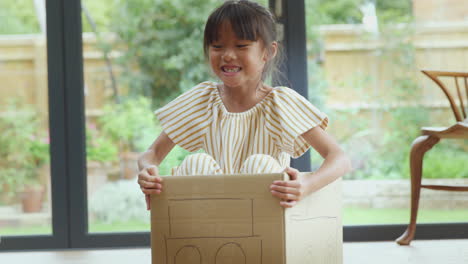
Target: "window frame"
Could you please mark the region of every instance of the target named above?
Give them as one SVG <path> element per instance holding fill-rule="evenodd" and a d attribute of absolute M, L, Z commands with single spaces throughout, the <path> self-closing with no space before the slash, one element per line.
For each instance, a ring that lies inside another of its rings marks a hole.
<path fill-rule="evenodd" d="M 81 11 L 81 0 L 69 0 L 65 2 L 60 0 L 46 0 L 47 29 L 49 116 L 52 195 L 52 223 L 53 233 L 49 235 L 21 236 L 7 236 L 1 238 L 0 251 L 32 250 L 40 249 L 91 248 L 126 247 L 148 247 L 150 243 L 150 232 L 106 233 L 88 233 L 88 217 L 86 189 L 86 166 L 83 64 Z M 284 43 L 287 60 L 280 66 L 290 82 L 285 83 L 307 98 L 307 66 L 305 12 L 304 0 L 269 0 L 270 7 L 274 10 L 280 4 L 283 13 L 278 19 L 284 30 Z M 407 225 L 367 225 L 363 226 L 344 226 L 344 241 L 374 241 L 393 240 L 402 234 Z M 468 223 L 450 223 L 446 224 L 419 224 L 415 239 L 453 239 L 468 238 Z M 310 157 L 308 153 L 299 159 L 293 161 L 292 165 L 302 171 L 310 171 Z"/>

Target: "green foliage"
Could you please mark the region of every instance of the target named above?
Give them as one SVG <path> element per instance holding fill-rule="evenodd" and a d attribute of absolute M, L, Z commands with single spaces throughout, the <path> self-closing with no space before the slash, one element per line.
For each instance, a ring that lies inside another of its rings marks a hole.
<path fill-rule="evenodd" d="M 322 0 L 306 0 L 307 21 L 307 25 L 334 24 L 350 23 L 355 24 L 361 21 L 362 15 L 359 10 L 359 6 L 366 0 L 336 0 L 332 1 Z M 143 14 L 150 14 L 151 10 L 143 11 L 147 7 L 152 7 L 155 9 L 171 1 L 163 1 L 135 0 L 130 2 L 119 0 L 102 0 L 98 1 L 88 0 L 83 0 L 82 4 L 88 9 L 100 32 L 108 32 L 112 28 L 112 24 L 121 23 L 122 19 L 129 20 L 133 20 L 133 18 L 115 17 L 115 14 L 127 14 L 125 10 L 128 6 L 122 6 L 122 2 L 131 7 L 136 13 L 132 11 L 128 14 L 137 14 L 139 11 Z M 37 33 L 40 31 L 35 12 L 34 3 L 29 0 L 20 0 L 16 1 L 0 1 L 0 19 L 3 23 L 0 24 L 0 34 L 24 34 Z M 377 14 L 382 22 L 390 21 L 395 22 L 406 22 L 411 16 L 411 1 L 407 0 L 395 0 L 391 1 L 383 0 L 375 0 L 376 6 Z M 174 1 L 173 6 L 185 12 L 182 17 L 191 13 L 199 13 L 194 15 L 199 15 L 206 14 L 215 6 L 221 2 L 214 0 L 209 1 L 205 0 L 201 1 L 180 1 Z M 82 16 L 83 32 L 91 32 L 92 30 L 85 16 Z M 257 0 L 261 5 L 268 6 L 268 0 Z M 190 12 L 188 8 L 195 8 L 195 11 Z M 205 20 L 207 16 L 202 16 Z M 170 16 L 170 11 L 167 16 Z"/>
<path fill-rule="evenodd" d="M 110 137 L 105 136 L 102 132 L 97 129 L 95 124 L 88 124 L 86 131 L 86 143 L 87 159 L 88 161 L 109 162 L 116 161 L 118 156 L 118 145 L 112 141 Z"/>
<path fill-rule="evenodd" d="M 26 34 L 39 33 L 40 31 L 38 20 L 37 20 L 33 1 L 29 0 L 24 0 L 8 1 L 2 0 L 4 1 L 0 1 L 0 35 L 7 34 Z"/>
<path fill-rule="evenodd" d="M 0 35 L 7 34 L 33 34 L 40 33 L 39 24 L 35 9 L 34 2 L 30 0 L 24 0 L 10 1 L 4 0 L 0 2 L 0 22 Z M 83 0 L 82 3 L 88 9 L 91 14 L 93 19 L 96 24 L 97 28 L 103 32 L 108 32 L 110 27 L 112 11 L 115 7 L 114 7 L 116 0 L 103 0 L 97 1 L 87 0 Z M 91 32 L 93 31 L 84 14 L 82 15 L 82 22 L 83 32 Z"/>
<path fill-rule="evenodd" d="M 327 113 L 327 109 L 325 109 L 326 91 L 329 84 L 327 82 L 324 69 L 320 66 L 312 61 L 308 61 L 308 95 L 310 101 L 317 107 L 323 111 Z"/>
<path fill-rule="evenodd" d="M 441 178 L 468 178 L 468 168 L 467 164 L 468 158 L 468 154 L 465 150 L 456 149 L 452 147 L 445 146 L 444 141 L 436 145 L 433 149 L 426 153 L 424 160 L 423 167 L 424 178 L 430 178 L 434 179 Z"/>
<path fill-rule="evenodd" d="M 306 7 L 307 21 L 313 25 L 330 24 L 355 24 L 361 22 L 362 15 L 359 10 L 359 5 L 364 1 L 360 0 L 337 0 L 333 1 L 321 0 L 311 0 L 305 1 Z"/>
<path fill-rule="evenodd" d="M 97 1 L 93 0 L 82 0 L 82 6 L 88 10 L 91 16 L 93 21 L 96 25 L 98 32 L 109 32 L 111 27 L 112 17 L 113 10 L 116 8 L 116 0 L 101 0 Z M 94 32 L 87 18 L 82 11 L 82 32 Z"/>
<path fill-rule="evenodd" d="M 96 192 L 91 199 L 89 205 L 89 210 L 92 216 L 95 220 L 110 224 L 118 222 L 125 222 L 135 220 L 142 221 L 148 224 L 150 219 L 149 213 L 146 209 L 145 198 L 139 188 L 136 188 L 134 180 L 121 180 L 116 182 L 109 182 L 98 190 Z"/>
<path fill-rule="evenodd" d="M 8 185 L 8 189 L 11 194 L 21 189 L 26 184 L 34 184 L 38 182 L 38 176 L 37 172 L 38 168 L 49 161 L 49 141 L 47 133 L 39 128 L 41 124 L 38 114 L 33 108 L 25 106 L 18 101 L 10 101 L 6 106 L 0 116 L 0 147 L 0 156 L 2 157 L 0 161 L 0 191 L 4 193 L 4 183 Z"/>
<path fill-rule="evenodd" d="M 373 119 L 357 118 L 350 112 L 342 118 L 346 119 L 353 118 L 354 127 L 352 131 L 358 135 L 362 133 L 366 137 L 348 137 L 349 142 L 345 142 L 345 147 L 353 156 L 354 172 L 346 176 L 349 179 L 391 179 L 408 177 L 408 159 L 411 142 L 420 134 L 419 129 L 422 125 L 427 125 L 429 121 L 428 109 L 410 105 L 406 106 L 389 107 L 387 103 L 409 103 L 418 102 L 422 96 L 422 89 L 415 81 L 415 49 L 410 40 L 413 33 L 411 26 L 397 27 L 389 25 L 383 25 L 381 37 L 383 45 L 375 53 L 378 59 L 390 66 L 394 74 L 392 78 L 385 81 L 383 86 L 379 90 L 385 91 L 378 93 L 369 93 L 364 99 L 385 107 L 372 110 L 369 116 Z"/>
<path fill-rule="evenodd" d="M 164 103 L 172 97 L 202 81 L 210 77 L 206 64 L 202 48 L 204 24 L 209 13 L 220 1 L 212 0 L 138 0 L 130 2 L 119 0 L 117 5 L 121 8 L 116 9 L 113 31 L 117 33 L 121 44 L 127 48 L 120 62 L 125 69 L 122 79 L 129 85 L 131 94 L 142 94 L 153 99 L 155 104 L 159 105 Z"/>
<path fill-rule="evenodd" d="M 354 172 L 347 175 L 346 179 L 389 179 L 406 177 L 408 168 L 406 164 L 410 143 L 419 135 L 419 127 L 428 123 L 428 112 L 416 107 L 388 107 L 371 109 L 369 114 L 361 112 L 359 108 L 327 112 L 336 123 L 341 122 L 346 124 L 347 130 L 341 132 L 340 141 L 353 160 Z M 414 80 L 415 50 L 410 40 L 413 32 L 411 27 L 393 27 L 384 25 L 381 42 L 385 44 L 374 53 L 380 61 L 389 63 L 394 71 L 394 77 L 384 82 L 384 86 L 380 87 L 384 92 L 378 93 L 369 92 L 369 88 L 380 80 L 368 73 L 356 72 L 348 79 L 342 81 L 338 86 L 350 88 L 361 97 L 362 101 L 384 106 L 391 102 L 416 101 L 421 97 L 422 90 Z M 318 82 L 319 85 L 324 87 L 319 90 L 323 93 L 327 86 L 326 82 Z"/>
<path fill-rule="evenodd" d="M 375 0 L 376 6 L 377 15 L 379 18 L 379 22 L 384 23 L 394 23 L 409 22 L 412 18 L 412 0 L 394 0 L 390 1 L 386 0 Z"/>
<path fill-rule="evenodd" d="M 359 7 L 370 0 L 336 0 L 332 1 L 326 0 L 305 0 L 306 14 L 306 18 L 308 49 L 309 56 L 316 57 L 321 53 L 322 45 L 317 26 L 331 24 L 360 24 L 363 16 Z M 383 24 L 392 24 L 400 22 L 407 22 L 412 20 L 412 2 L 409 0 L 374 0 L 376 11 L 380 26 Z"/>
<path fill-rule="evenodd" d="M 308 25 L 339 24 L 356 24 L 361 23 L 362 18 L 362 14 L 359 7 L 370 0 L 336 0 L 332 1 L 326 0 L 305 0 Z M 409 0 L 394 0 L 390 1 L 386 0 L 375 0 L 376 12 L 380 22 L 385 22 L 389 21 L 394 22 L 402 22 L 406 21 L 411 17 L 412 9 L 412 2 Z"/>
<path fill-rule="evenodd" d="M 135 151 L 140 152 L 144 150 L 148 147 L 155 136 L 156 128 L 154 117 L 152 113 L 150 100 L 144 97 L 137 97 L 133 98 L 126 98 L 123 102 L 118 104 L 114 103 L 107 104 L 103 110 L 103 115 L 98 120 L 98 124 L 102 131 L 104 136 L 109 137 L 114 143 L 120 143 L 121 151 Z"/>
<path fill-rule="evenodd" d="M 187 155 L 191 154 L 192 153 L 184 149 L 177 145 L 174 146 L 174 147 L 161 163 L 158 168 L 159 170 L 159 174 L 162 175 L 172 175 L 172 169 L 180 165 Z M 155 134 L 158 135 L 162 132 L 162 128 L 159 126 L 157 126 Z M 201 150 L 197 152 L 202 152 L 202 150 Z"/>
<path fill-rule="evenodd" d="M 369 225 L 408 224 L 410 210 L 406 208 L 368 208 L 348 207 L 344 207 L 343 214 L 343 225 Z M 465 222 L 468 217 L 468 210 L 464 209 L 425 209 L 424 207 L 419 209 L 418 214 L 418 223 L 444 223 Z"/>
<path fill-rule="evenodd" d="M 30 0 L 25 0 L 9 1 L 5 0 L 0 2 L 0 22 L 0 35 L 5 34 L 33 34 L 40 33 L 39 24 L 35 9 L 34 2 Z M 111 20 L 111 13 L 114 8 L 115 0 L 103 0 L 97 1 L 87 0 L 83 0 L 82 3 L 89 11 L 98 29 L 105 32 L 109 31 Z M 83 32 L 91 32 L 93 31 L 84 14 L 82 17 L 82 22 Z"/>
<path fill-rule="evenodd" d="M 176 145 L 173 149 L 166 157 L 159 167 L 159 171 L 160 175 L 172 175 L 172 168 L 174 168 L 180 165 L 186 156 L 190 154 L 190 152 Z"/>
<path fill-rule="evenodd" d="M 108 224 L 104 222 L 98 221 L 93 221 L 89 223 L 89 227 L 88 231 L 91 233 L 100 232 L 107 232 L 105 233 L 114 232 L 112 233 L 119 232 L 136 232 L 140 231 L 145 232 L 149 232 L 151 227 L 149 222 L 145 219 L 137 219 L 129 221 L 115 222 Z"/>
<path fill-rule="evenodd" d="M 380 133 L 377 138 L 374 138 L 370 129 L 353 130 L 359 132 L 343 141 L 343 146 L 352 159 L 355 170 L 351 173 L 345 176 L 346 179 L 394 179 L 409 178 L 409 153 L 411 146 L 411 142 L 420 135 L 419 127 L 428 123 L 427 112 L 415 107 L 403 107 L 392 110 L 390 119 L 386 126 L 385 131 Z M 425 155 L 423 172 L 424 178 L 468 178 L 468 168 L 465 161 L 468 160 L 468 153 L 463 148 L 443 143 L 439 143 Z M 355 122 L 365 124 L 369 120 L 355 120 Z M 354 118 L 350 115 L 346 115 L 344 119 Z"/>

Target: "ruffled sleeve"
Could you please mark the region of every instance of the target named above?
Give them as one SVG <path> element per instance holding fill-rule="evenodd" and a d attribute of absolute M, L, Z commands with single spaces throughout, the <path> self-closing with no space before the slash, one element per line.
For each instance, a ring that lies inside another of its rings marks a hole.
<path fill-rule="evenodd" d="M 277 87 L 274 91 L 274 96 L 269 100 L 266 117 L 267 129 L 273 137 L 281 151 L 285 152 L 295 158 L 299 157 L 303 154 L 310 148 L 310 144 L 307 143 L 301 135 L 311 129 L 318 126 L 325 130 L 328 123 L 328 117 L 313 105 L 305 98 L 292 89 L 285 87 Z"/>
<path fill-rule="evenodd" d="M 210 105 L 213 100 L 213 84 L 209 82 L 204 82 L 194 87 L 181 95 L 163 107 L 154 112 L 159 120 L 163 130 L 174 143 L 187 150 L 192 152 L 200 149 L 207 129 L 211 121 L 211 116 Z"/>

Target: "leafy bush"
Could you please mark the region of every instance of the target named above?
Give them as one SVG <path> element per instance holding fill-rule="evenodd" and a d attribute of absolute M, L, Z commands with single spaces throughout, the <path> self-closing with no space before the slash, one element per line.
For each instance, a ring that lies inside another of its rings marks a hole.
<path fill-rule="evenodd" d="M 345 119 L 353 118 L 358 123 L 367 124 L 368 128 L 358 130 L 354 136 L 348 138 L 344 143 L 344 148 L 350 155 L 353 161 L 354 171 L 346 176 L 347 179 L 390 179 L 407 178 L 409 169 L 408 160 L 411 143 L 419 134 L 419 127 L 427 122 L 427 111 L 423 111 L 412 107 L 403 107 L 395 109 L 389 110 L 384 127 L 379 128 L 377 133 L 371 127 L 370 120 L 360 117 L 361 118 L 345 116 Z"/>
<path fill-rule="evenodd" d="M 141 192 L 134 180 L 121 180 L 114 182 L 110 182 L 98 189 L 94 195 L 90 198 L 89 209 L 91 214 L 95 219 L 109 224 L 119 222 L 125 222 L 133 220 L 149 223 L 150 220 L 149 213 L 146 209 L 146 205 L 144 196 Z"/>
<path fill-rule="evenodd" d="M 162 163 L 158 167 L 160 175 L 172 175 L 172 168 L 178 167 L 187 155 L 191 154 L 190 152 L 182 148 L 177 145 L 175 145 L 175 146 L 165 158 Z M 158 135 L 162 132 L 162 128 L 158 125 L 154 134 Z M 202 152 L 201 150 L 198 152 Z"/>
<path fill-rule="evenodd" d="M 99 117 L 97 122 L 102 130 L 104 136 L 108 136 L 110 138 L 116 143 L 120 143 L 121 148 L 120 152 L 129 151 L 135 151 L 140 152 L 146 149 L 155 138 L 156 134 L 155 116 L 154 118 L 150 100 L 144 97 L 136 97 L 134 98 L 128 98 L 121 103 L 110 103 L 105 106 L 103 111 L 103 115 Z"/>
<path fill-rule="evenodd" d="M 0 116 L 0 147 L 0 183 L 0 191 L 5 192 L 3 183 L 9 186 L 8 190 L 11 194 L 18 191 L 27 184 L 34 184 L 38 182 L 38 176 L 37 169 L 41 166 L 49 161 L 49 140 L 46 132 L 40 129 L 41 121 L 37 111 L 30 107 L 24 105 L 19 100 L 8 102 Z"/>
<path fill-rule="evenodd" d="M 0 24 L 0 35 L 5 34 L 24 34 L 39 33 L 40 31 L 39 24 L 36 17 L 33 1 L 26 1 L 1 1 L 0 6 L 0 21 L 3 21 Z"/>
<path fill-rule="evenodd" d="M 412 142 L 418 135 L 417 129 L 420 125 L 414 124 L 405 129 L 396 132 L 392 131 L 387 131 L 382 134 L 382 142 L 374 142 L 368 138 L 358 138 L 346 141 L 344 145 L 345 151 L 351 156 L 355 170 L 351 173 L 345 176 L 346 179 L 398 179 L 410 177 L 409 154 Z M 466 150 L 441 142 L 424 155 L 423 170 L 423 178 L 468 178 L 468 168 L 466 164 L 468 157 Z M 417 118 L 412 112 L 407 115 Z M 408 124 L 403 121 L 399 124 Z"/>
<path fill-rule="evenodd" d="M 116 144 L 108 137 L 104 136 L 102 132 L 97 129 L 95 124 L 88 124 L 86 131 L 86 144 L 87 160 L 92 161 L 103 162 L 107 162 L 116 161 L 118 156 L 118 148 Z"/>
<path fill-rule="evenodd" d="M 117 8 L 115 0 L 102 0 L 98 1 L 90 0 L 82 0 L 81 3 L 83 7 L 87 9 L 90 14 L 92 19 L 96 26 L 99 32 L 109 32 L 110 26 L 112 19 L 112 13 L 115 8 Z M 83 32 L 92 32 L 93 30 L 83 11 L 82 11 L 82 22 Z"/>
<path fill-rule="evenodd" d="M 465 151 L 459 150 L 441 145 L 438 145 L 445 143 L 440 141 L 433 149 L 426 153 L 424 158 L 423 169 L 423 178 L 468 178 L 468 168 L 467 164 L 468 158 L 468 153 Z"/>
<path fill-rule="evenodd" d="M 187 155 L 191 154 L 191 153 L 184 149 L 176 145 L 173 150 L 169 153 L 159 167 L 159 171 L 160 175 L 171 175 L 172 173 L 172 168 L 179 166 Z"/>
<path fill-rule="evenodd" d="M 129 85 L 131 94 L 141 94 L 153 99 L 153 103 L 160 105 L 181 92 L 188 89 L 196 84 L 209 78 L 210 74 L 204 58 L 202 45 L 204 25 L 210 11 L 221 2 L 214 0 L 138 0 L 130 2 L 122 0 L 116 0 L 119 7 L 113 16 L 116 20 L 113 24 L 113 31 L 117 33 L 120 39 L 117 45 L 126 47 L 124 54 L 120 59 L 120 63 L 126 69 L 123 73 L 123 81 Z"/>
<path fill-rule="evenodd" d="M 363 16 L 360 10 L 360 5 L 370 1 L 364 0 L 336 0 L 332 1 L 326 0 L 305 0 L 306 14 L 307 35 L 308 49 L 309 57 L 319 57 L 320 51 L 323 46 L 321 42 L 317 25 L 338 24 L 360 24 Z M 387 23 L 393 24 L 396 22 L 406 22 L 411 20 L 412 16 L 412 2 L 408 0 L 395 0 L 391 1 L 385 0 L 374 0 L 377 15 L 380 25 Z"/>
<path fill-rule="evenodd" d="M 31 34 L 40 33 L 40 28 L 35 8 L 34 1 L 24 0 L 17 1 L 1 1 L 0 4 L 0 24 L 0 35 L 5 34 Z M 111 19 L 111 11 L 114 6 L 114 0 L 102 0 L 98 1 L 88 0 L 83 0 L 82 3 L 90 12 L 94 21 L 98 28 L 103 29 L 108 29 Z M 87 21 L 85 16 L 82 17 L 83 25 L 83 32 L 88 32 L 93 31 Z"/>

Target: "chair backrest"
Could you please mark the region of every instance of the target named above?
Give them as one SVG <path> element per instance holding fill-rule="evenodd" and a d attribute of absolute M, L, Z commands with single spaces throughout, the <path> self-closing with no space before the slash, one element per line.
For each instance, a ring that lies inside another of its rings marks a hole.
<path fill-rule="evenodd" d="M 460 122 L 467 118 L 467 112 L 464 107 L 468 107 L 468 72 L 452 72 L 440 71 L 422 70 L 422 72 L 435 82 L 442 90 L 446 96 L 450 103 L 451 108 L 455 116 L 456 121 Z M 453 85 L 456 91 L 454 96 L 449 87 L 449 81 L 445 79 L 452 79 Z M 440 77 L 450 77 L 448 78 L 444 78 L 444 82 Z M 456 100 L 456 99 L 458 99 L 458 105 Z"/>

